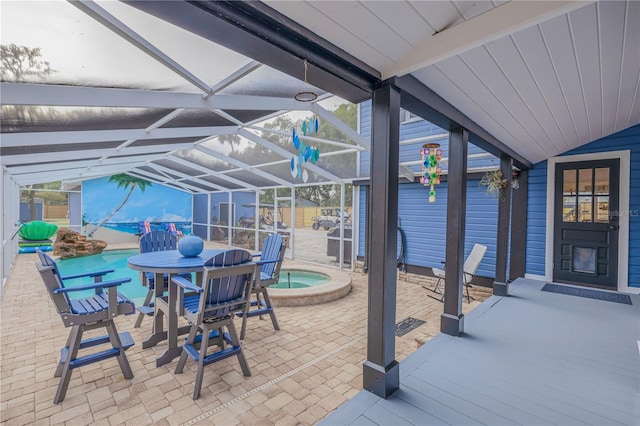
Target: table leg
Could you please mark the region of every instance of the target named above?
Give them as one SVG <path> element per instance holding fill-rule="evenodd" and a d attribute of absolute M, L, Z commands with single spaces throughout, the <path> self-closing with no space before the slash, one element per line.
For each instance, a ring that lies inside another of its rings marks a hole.
<path fill-rule="evenodd" d="M 167 332 L 163 330 L 164 326 L 163 321 L 164 312 L 159 307 L 158 301 L 163 296 L 164 290 L 164 273 L 155 273 L 154 279 L 155 281 L 155 291 L 154 312 L 153 327 L 151 336 L 142 343 L 143 349 L 145 349 L 154 346 L 167 338 Z"/>
<path fill-rule="evenodd" d="M 191 326 L 178 327 L 178 310 L 179 308 L 177 304 L 179 296 L 179 291 L 177 285 L 173 284 L 169 278 L 169 285 L 167 309 L 166 318 L 167 316 L 167 338 L 168 348 L 161 356 L 157 358 L 156 363 L 157 367 L 161 366 L 170 362 L 182 353 L 182 346 L 178 346 L 178 336 L 181 334 L 186 334 L 189 330 Z M 196 272 L 196 283 L 200 283 L 203 276 L 202 272 Z"/>

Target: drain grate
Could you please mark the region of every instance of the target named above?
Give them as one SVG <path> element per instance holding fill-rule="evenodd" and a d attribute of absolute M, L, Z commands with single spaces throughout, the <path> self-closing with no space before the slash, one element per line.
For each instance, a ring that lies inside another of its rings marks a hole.
<path fill-rule="evenodd" d="M 409 317 L 396 324 L 395 334 L 398 338 L 406 334 L 420 326 L 425 323 L 425 321 L 417 319 Z"/>

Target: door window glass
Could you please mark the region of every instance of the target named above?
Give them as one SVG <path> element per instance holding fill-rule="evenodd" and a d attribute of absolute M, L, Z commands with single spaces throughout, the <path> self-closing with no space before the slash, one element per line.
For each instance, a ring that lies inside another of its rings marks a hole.
<path fill-rule="evenodd" d="M 562 222 L 599 223 L 609 223 L 609 192 L 610 184 L 609 180 L 610 172 L 610 168 L 583 168 L 579 169 L 568 169 L 563 171 L 563 205 Z"/>
<path fill-rule="evenodd" d="M 576 211 L 576 190 L 577 186 L 576 175 L 576 169 L 564 170 L 563 175 L 563 211 L 562 218 L 563 222 L 576 222 L 577 218 Z"/>

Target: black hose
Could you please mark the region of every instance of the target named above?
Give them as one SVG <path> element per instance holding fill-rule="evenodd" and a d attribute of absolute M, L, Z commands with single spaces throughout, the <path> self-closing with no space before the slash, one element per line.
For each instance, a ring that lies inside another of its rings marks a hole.
<path fill-rule="evenodd" d="M 405 260 L 406 252 L 406 236 L 404 230 L 400 227 L 398 227 L 398 233 L 400 236 L 400 252 L 397 259 L 397 268 L 403 272 L 407 271 Z M 368 260 L 365 256 L 363 267 L 363 272 L 366 274 L 368 271 Z"/>
<path fill-rule="evenodd" d="M 398 234 L 399 232 L 401 242 L 400 247 L 400 252 L 397 259 L 397 268 L 403 272 L 407 271 L 405 260 L 406 250 L 406 236 L 404 230 L 400 227 L 398 227 Z"/>

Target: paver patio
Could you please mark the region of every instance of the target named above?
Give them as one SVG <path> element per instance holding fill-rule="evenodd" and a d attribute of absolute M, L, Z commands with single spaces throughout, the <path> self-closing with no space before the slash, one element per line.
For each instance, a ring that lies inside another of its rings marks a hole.
<path fill-rule="evenodd" d="M 274 331 L 268 318 L 250 320 L 244 346 L 252 371 L 252 377 L 244 378 L 235 357 L 209 366 L 205 372 L 201 398 L 196 401 L 191 400 L 195 375 L 194 363 L 188 362 L 183 374 L 174 374 L 175 362 L 158 368 L 154 360 L 165 349 L 163 344 L 143 350 L 141 343 L 150 333 L 151 321 L 145 321 L 140 329 L 133 328 L 136 315 L 116 318 L 119 331 L 129 331 L 137 344 L 126 352 L 135 376 L 132 380 L 124 380 L 115 358 L 74 371 L 66 398 L 59 406 L 51 403 L 59 380 L 53 376 L 60 349 L 65 343 L 68 334 L 48 297 L 35 267 L 36 254 L 20 254 L 12 276 L 5 286 L 5 297 L 1 305 L 1 422 L 9 425 L 32 424 L 193 424 L 310 425 L 316 423 L 362 389 L 362 364 L 366 357 L 367 276 L 358 272 L 352 272 L 352 292 L 347 296 L 332 303 L 302 307 L 278 307 L 277 313 L 281 331 Z M 427 322 L 396 340 L 396 359 L 402 360 L 416 349 L 416 337 L 429 338 L 438 334 L 442 304 L 426 296 L 428 292 L 419 285 L 398 280 L 397 321 L 410 316 Z M 489 293 L 479 291 L 471 304 L 464 303 L 465 313 L 477 306 Z"/>

